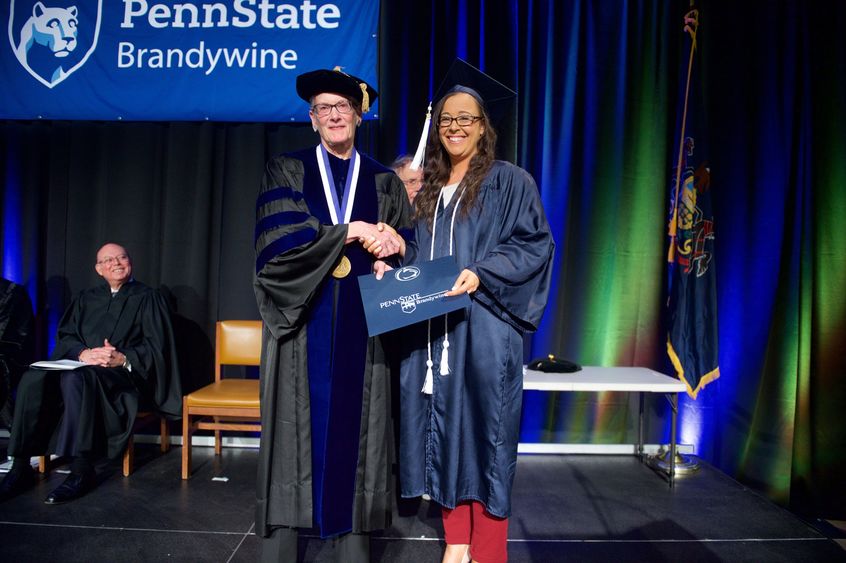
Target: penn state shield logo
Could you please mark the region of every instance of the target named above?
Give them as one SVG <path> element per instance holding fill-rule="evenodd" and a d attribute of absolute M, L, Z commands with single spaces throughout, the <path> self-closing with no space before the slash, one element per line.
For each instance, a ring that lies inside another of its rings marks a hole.
<path fill-rule="evenodd" d="M 32 76 L 48 88 L 52 88 L 63 81 L 84 65 L 96 48 L 99 34 L 102 10 L 102 0 L 11 0 L 8 31 L 11 46 L 19 63 Z"/>
<path fill-rule="evenodd" d="M 420 275 L 420 269 L 414 266 L 407 266 L 402 268 L 401 268 L 395 272 L 395 278 L 399 281 L 410 281 L 416 278 Z"/>

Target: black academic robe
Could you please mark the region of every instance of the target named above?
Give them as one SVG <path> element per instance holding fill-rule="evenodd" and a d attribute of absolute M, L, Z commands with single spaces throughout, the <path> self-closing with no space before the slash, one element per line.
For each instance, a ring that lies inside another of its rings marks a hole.
<path fill-rule="evenodd" d="M 473 500 L 482 502 L 492 516 L 509 517 L 511 509 L 510 499 L 516 464 L 522 398 L 523 334 L 537 329 L 549 292 L 554 243 L 534 180 L 525 171 L 509 163 L 496 161 L 481 185 L 477 204 L 465 218 L 459 209 L 450 227 L 460 194 L 456 191 L 446 209 L 439 209 L 434 230 L 422 218 L 416 225 L 415 240 L 408 243 L 404 263 L 409 264 L 450 255 L 450 245 L 459 270 L 470 269 L 480 278 L 480 287 L 472 295 L 469 309 L 459 311 L 412 326 L 403 331 L 402 340 L 407 349 L 401 366 L 400 483 L 403 497 L 416 497 L 426 493 L 440 505 L 453 509 L 458 502 Z M 426 376 L 429 342 L 434 366 L 432 395 L 421 393 Z M 449 335 L 448 374 L 440 375 L 446 329 Z"/>
<path fill-rule="evenodd" d="M 0 277 L 0 423 L 6 424 L 11 417 L 11 411 L 6 403 L 11 396 L 21 375 L 32 360 L 34 349 L 34 319 L 31 302 L 25 289 L 22 286 Z"/>
<path fill-rule="evenodd" d="M 57 342 L 51 359 L 77 359 L 83 349 L 103 346 L 105 338 L 128 359 L 132 369 L 85 366 L 73 371 L 73 377 L 85 379 L 83 406 L 75 428 L 65 428 L 75 441 L 69 454 L 90 456 L 103 454 L 110 458 L 118 458 L 126 447 L 139 405 L 146 409 L 154 409 L 171 418 L 181 417 L 181 385 L 169 309 L 160 292 L 136 281 L 132 281 L 123 285 L 116 295 L 112 296 L 109 286 L 105 284 L 84 291 L 75 299 L 62 318 L 58 327 Z M 61 413 L 57 383 L 60 373 L 29 369 L 21 381 L 9 449 L 13 455 L 42 455 L 56 446 L 56 430 L 60 422 L 56 415 Z"/>
<path fill-rule="evenodd" d="M 257 201 L 255 294 L 264 325 L 261 367 L 261 405 L 262 427 L 257 486 L 257 533 L 266 537 L 274 526 L 318 528 L 323 537 L 385 528 L 389 523 L 391 508 L 391 481 L 392 433 L 389 370 L 380 338 L 368 338 L 356 276 L 372 273 L 372 259 L 356 241 L 346 246 L 347 224 L 332 225 L 314 148 L 275 158 L 268 162 Z M 408 201 L 402 182 L 389 170 L 361 154 L 359 180 L 350 220 L 382 221 L 398 228 L 410 226 Z M 351 261 L 352 271 L 340 280 L 330 275 L 344 254 Z"/>

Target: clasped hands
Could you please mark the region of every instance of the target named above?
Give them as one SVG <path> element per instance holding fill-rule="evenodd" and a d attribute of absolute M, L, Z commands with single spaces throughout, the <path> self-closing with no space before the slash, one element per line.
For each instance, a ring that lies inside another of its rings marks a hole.
<path fill-rule="evenodd" d="M 124 365 L 126 361 L 126 356 L 109 343 L 108 339 L 105 339 L 103 347 L 91 348 L 87 348 L 81 352 L 78 359 L 88 365 L 95 365 L 105 367 L 120 367 Z"/>
<path fill-rule="evenodd" d="M 361 221 L 353 221 L 349 225 L 346 243 L 357 241 L 361 243 L 366 251 L 370 253 L 378 260 L 397 254 L 403 255 L 405 251 L 405 242 L 395 229 L 386 224 L 380 222 L 375 225 Z"/>
<path fill-rule="evenodd" d="M 378 259 L 374 262 L 373 271 L 377 278 L 381 280 L 385 272 L 391 270 L 391 266 L 380 259 L 398 252 L 401 256 L 405 256 L 405 242 L 391 226 L 380 222 L 375 226 L 378 233 L 382 234 L 386 233 L 394 236 L 400 244 L 400 250 L 384 254 L 385 246 L 377 236 L 371 236 L 360 241 L 368 252 L 371 252 Z M 474 272 L 468 269 L 464 269 L 460 273 L 453 286 L 445 295 L 448 296 L 453 296 L 465 293 L 469 294 L 475 292 L 478 288 L 480 284 L 480 279 Z"/>

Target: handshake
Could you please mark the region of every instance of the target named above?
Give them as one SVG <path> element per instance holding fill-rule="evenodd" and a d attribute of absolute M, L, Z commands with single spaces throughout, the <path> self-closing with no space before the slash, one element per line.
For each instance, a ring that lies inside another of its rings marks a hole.
<path fill-rule="evenodd" d="M 349 224 L 348 234 L 346 244 L 356 241 L 362 244 L 366 251 L 370 253 L 379 260 L 398 254 L 403 257 L 405 250 L 405 241 L 391 226 L 384 223 L 371 224 L 361 221 L 354 221 Z"/>
<path fill-rule="evenodd" d="M 366 251 L 372 254 L 376 259 L 373 265 L 373 272 L 378 280 L 381 280 L 385 272 L 393 269 L 382 259 L 397 254 L 404 258 L 406 249 L 405 241 L 390 225 L 380 222 L 375 225 L 360 221 L 353 221 L 349 226 L 346 242 L 348 244 L 357 240 L 362 244 Z M 453 285 L 444 295 L 450 297 L 466 293 L 471 294 L 479 288 L 481 282 L 477 274 L 469 269 L 463 269 Z"/>

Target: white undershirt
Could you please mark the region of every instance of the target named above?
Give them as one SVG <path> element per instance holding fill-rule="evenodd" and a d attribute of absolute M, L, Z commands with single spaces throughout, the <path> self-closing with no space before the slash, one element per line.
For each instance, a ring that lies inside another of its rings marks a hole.
<path fill-rule="evenodd" d="M 442 197 L 444 204 L 444 209 L 449 205 L 450 201 L 456 190 L 460 182 L 457 182 L 452 184 L 446 185 L 442 188 Z"/>

